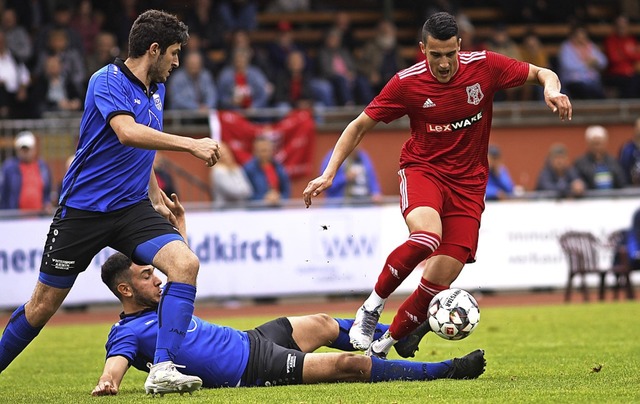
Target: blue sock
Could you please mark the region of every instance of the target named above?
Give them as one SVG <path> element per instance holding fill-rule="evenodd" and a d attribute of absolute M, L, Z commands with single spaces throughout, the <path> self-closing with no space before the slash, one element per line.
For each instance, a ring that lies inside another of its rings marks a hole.
<path fill-rule="evenodd" d="M 334 318 L 335 321 L 338 322 L 339 328 L 339 334 L 336 339 L 329 347 L 344 351 L 355 351 L 355 349 L 350 342 L 349 334 L 349 330 L 350 330 L 355 319 L 348 319 Z M 374 340 L 375 340 L 382 336 L 388 329 L 389 325 L 378 323 L 374 335 Z"/>
<path fill-rule="evenodd" d="M 25 349 L 25 348 L 39 333 L 43 327 L 35 328 L 30 325 L 26 318 L 24 310 L 24 304 L 17 309 L 12 314 L 0 340 L 0 373 Z"/>
<path fill-rule="evenodd" d="M 375 357 L 371 357 L 372 362 L 371 377 L 371 382 L 375 382 L 399 380 L 432 380 L 444 377 L 452 364 L 452 360 L 448 360 L 441 362 L 416 362 L 401 360 L 385 360 Z"/>
<path fill-rule="evenodd" d="M 189 327 L 194 309 L 194 304 L 196 292 L 196 287 L 185 283 L 169 282 L 165 286 L 161 300 L 158 309 L 158 323 L 159 327 L 154 358 L 154 364 L 166 361 L 174 361 L 175 358 Z"/>

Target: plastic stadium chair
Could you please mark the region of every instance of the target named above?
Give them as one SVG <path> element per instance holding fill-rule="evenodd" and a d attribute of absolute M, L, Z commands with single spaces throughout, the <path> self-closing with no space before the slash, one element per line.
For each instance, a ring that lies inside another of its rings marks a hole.
<path fill-rule="evenodd" d="M 584 300 L 588 302 L 589 298 L 586 282 L 587 275 L 596 275 L 599 279 L 599 299 L 604 301 L 605 287 L 605 280 L 608 270 L 600 267 L 599 258 L 599 252 L 600 244 L 597 238 L 591 232 L 569 231 L 560 236 L 559 241 L 566 258 L 569 265 L 569 270 L 568 279 L 565 291 L 565 301 L 570 302 L 573 286 L 573 279 L 578 276 L 581 281 L 581 288 Z"/>

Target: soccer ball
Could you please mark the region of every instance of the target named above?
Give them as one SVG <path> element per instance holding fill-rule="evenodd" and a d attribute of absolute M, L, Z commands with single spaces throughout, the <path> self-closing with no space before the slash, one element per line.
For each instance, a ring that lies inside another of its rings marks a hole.
<path fill-rule="evenodd" d="M 467 337 L 477 326 L 480 319 L 480 313 L 477 302 L 473 296 L 465 290 L 453 288 L 441 291 L 432 300 L 428 309 L 428 319 L 431 330 L 441 337 L 448 340 L 459 340 Z"/>

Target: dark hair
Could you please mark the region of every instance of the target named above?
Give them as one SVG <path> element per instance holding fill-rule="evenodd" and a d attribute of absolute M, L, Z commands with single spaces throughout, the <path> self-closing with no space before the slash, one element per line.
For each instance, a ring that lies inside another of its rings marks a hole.
<path fill-rule="evenodd" d="M 143 56 L 153 42 L 158 42 L 160 49 L 160 53 L 164 54 L 169 46 L 178 43 L 185 46 L 189 38 L 188 27 L 174 15 L 158 10 L 148 10 L 138 16 L 134 22 L 130 31 L 129 38 L 129 57 L 135 58 Z"/>
<path fill-rule="evenodd" d="M 118 284 L 124 281 L 130 281 L 130 272 L 129 270 L 132 264 L 132 260 L 122 253 L 117 252 L 109 257 L 104 263 L 101 268 L 101 279 L 117 298 L 121 300 L 121 296 L 117 289 Z"/>
<path fill-rule="evenodd" d="M 424 24 L 422 30 L 422 41 L 426 43 L 428 35 L 438 40 L 447 40 L 454 36 L 458 37 L 458 26 L 454 16 L 445 12 L 438 12 L 431 15 Z"/>

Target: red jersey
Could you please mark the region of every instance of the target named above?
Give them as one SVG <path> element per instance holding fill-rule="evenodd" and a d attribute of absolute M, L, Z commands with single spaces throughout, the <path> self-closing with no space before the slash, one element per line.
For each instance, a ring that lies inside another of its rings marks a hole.
<path fill-rule="evenodd" d="M 484 194 L 488 175 L 487 155 L 492 116 L 493 96 L 496 91 L 524 84 L 528 76 L 529 64 L 512 59 L 500 54 L 488 51 L 458 53 L 459 69 L 448 83 L 441 83 L 433 76 L 426 61 L 418 63 L 397 73 L 366 108 L 364 112 L 372 119 L 388 123 L 405 115 L 410 119 L 411 137 L 404 143 L 400 158 L 400 167 L 419 166 L 439 177 L 444 182 L 453 188 L 465 193 Z"/>

